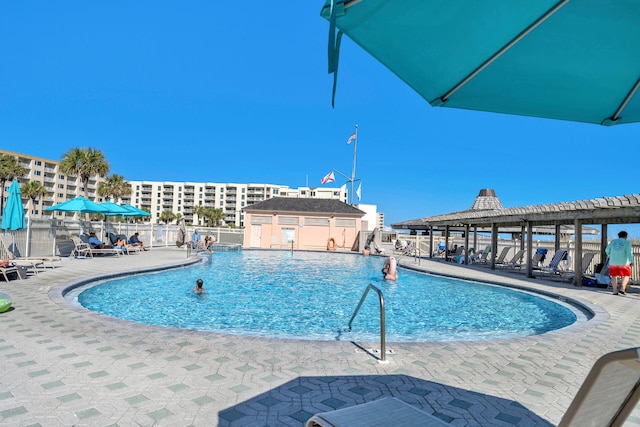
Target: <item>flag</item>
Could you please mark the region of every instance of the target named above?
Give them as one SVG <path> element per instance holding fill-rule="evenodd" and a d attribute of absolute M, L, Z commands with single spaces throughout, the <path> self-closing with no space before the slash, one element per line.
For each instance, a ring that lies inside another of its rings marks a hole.
<path fill-rule="evenodd" d="M 321 184 L 323 184 L 323 185 L 330 182 L 334 182 L 335 180 L 334 174 L 332 170 L 330 173 L 329 173 L 321 179 Z"/>
<path fill-rule="evenodd" d="M 356 189 L 356 194 L 358 198 L 358 201 L 360 201 L 361 197 L 361 183 L 360 183 L 357 190 Z"/>
<path fill-rule="evenodd" d="M 347 143 L 348 144 L 349 144 L 354 140 L 356 139 L 356 133 L 354 130 L 354 133 L 348 138 Z"/>

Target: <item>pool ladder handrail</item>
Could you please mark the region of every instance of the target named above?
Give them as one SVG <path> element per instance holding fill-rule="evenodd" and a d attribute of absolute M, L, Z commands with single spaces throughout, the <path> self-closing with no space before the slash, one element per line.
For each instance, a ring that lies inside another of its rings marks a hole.
<path fill-rule="evenodd" d="M 360 301 L 353 314 L 349 322 L 349 331 L 353 330 L 352 329 L 352 323 L 358 313 L 370 290 L 374 290 L 378 295 L 380 310 L 380 347 L 381 354 L 379 362 L 382 363 L 386 363 L 386 350 L 385 327 L 385 322 L 384 299 L 383 295 L 381 290 L 375 286 L 371 284 L 369 284 L 363 294 Z"/>

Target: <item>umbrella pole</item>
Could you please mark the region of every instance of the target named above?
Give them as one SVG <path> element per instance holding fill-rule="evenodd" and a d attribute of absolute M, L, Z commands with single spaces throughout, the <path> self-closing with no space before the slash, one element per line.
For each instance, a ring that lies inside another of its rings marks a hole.
<path fill-rule="evenodd" d="M 25 252 L 27 257 L 29 257 L 31 253 L 30 247 L 31 237 L 31 225 L 30 216 L 27 216 L 26 219 L 27 224 L 26 231 L 26 248 Z"/>

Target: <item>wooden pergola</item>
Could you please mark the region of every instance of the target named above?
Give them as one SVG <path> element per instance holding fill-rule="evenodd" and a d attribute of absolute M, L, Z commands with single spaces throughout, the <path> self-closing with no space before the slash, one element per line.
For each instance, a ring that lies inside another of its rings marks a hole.
<path fill-rule="evenodd" d="M 608 241 L 607 228 L 608 224 L 629 224 L 640 223 L 640 193 L 622 196 L 595 198 L 595 199 L 511 208 L 473 209 L 434 216 L 392 224 L 393 228 L 429 232 L 430 257 L 434 249 L 434 231 L 443 229 L 446 240 L 451 230 L 464 231 L 465 252 L 469 246 L 469 233 L 482 228 L 491 230 L 491 246 L 497 248 L 498 236 L 501 229 L 519 227 L 523 236 L 526 236 L 527 264 L 527 277 L 533 277 L 532 255 L 534 228 L 541 226 L 554 226 L 556 231 L 555 250 L 559 250 L 561 226 L 573 226 L 575 237 L 575 255 L 573 259 L 574 285 L 582 285 L 582 247 L 583 225 L 601 225 L 601 260 L 606 259 L 605 249 Z M 496 269 L 496 250 L 491 252 L 491 268 Z M 494 192 L 491 190 L 482 190 L 481 195 L 487 191 Z"/>

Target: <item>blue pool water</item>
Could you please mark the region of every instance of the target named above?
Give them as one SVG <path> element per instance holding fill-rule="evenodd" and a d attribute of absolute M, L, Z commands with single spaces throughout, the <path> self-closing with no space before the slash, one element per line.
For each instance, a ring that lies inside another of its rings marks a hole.
<path fill-rule="evenodd" d="M 209 262 L 191 267 L 112 280 L 67 294 L 67 298 L 75 299 L 87 309 L 119 318 L 156 325 L 233 334 L 314 340 L 377 341 L 379 337 L 379 305 L 376 293 L 371 291 L 353 324 L 353 331 L 347 331 L 348 323 L 368 283 L 374 284 L 382 290 L 385 299 L 387 340 L 391 342 L 479 340 L 527 336 L 565 327 L 577 321 L 576 311 L 549 299 L 501 287 L 401 270 L 397 283 L 381 279 L 382 258 L 325 253 L 270 251 L 214 253 Z M 192 290 L 198 277 L 204 280 L 205 293 L 197 296 Z"/>

